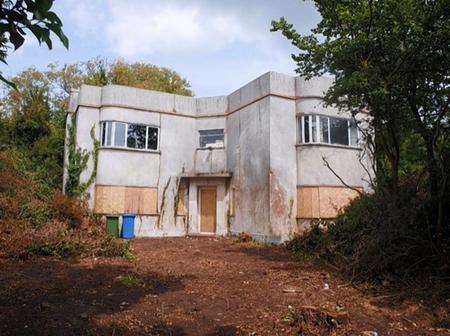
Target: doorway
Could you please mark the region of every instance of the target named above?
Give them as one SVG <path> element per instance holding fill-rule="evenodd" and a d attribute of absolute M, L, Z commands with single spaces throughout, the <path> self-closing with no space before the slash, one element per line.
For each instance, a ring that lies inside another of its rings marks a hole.
<path fill-rule="evenodd" d="M 217 192 L 215 187 L 213 188 L 209 187 L 207 188 L 201 188 L 200 191 L 200 233 L 212 234 L 216 233 L 216 223 L 217 201 Z"/>

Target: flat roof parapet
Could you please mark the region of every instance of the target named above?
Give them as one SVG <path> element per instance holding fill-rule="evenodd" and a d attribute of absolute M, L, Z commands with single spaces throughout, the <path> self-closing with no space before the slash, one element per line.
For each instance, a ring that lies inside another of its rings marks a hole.
<path fill-rule="evenodd" d="M 327 77 L 320 77 L 307 80 L 301 77 L 296 77 L 274 72 L 267 72 L 227 96 L 205 97 L 198 98 L 162 92 L 117 85 L 109 85 L 102 87 L 86 85 L 82 85 L 77 94 L 72 94 L 70 105 L 71 111 L 75 111 L 80 106 L 100 108 L 119 107 L 145 111 L 149 111 L 182 115 L 193 117 L 223 116 L 236 111 L 252 103 L 271 95 L 291 99 L 314 97 L 323 97 L 332 83 L 333 78 Z"/>

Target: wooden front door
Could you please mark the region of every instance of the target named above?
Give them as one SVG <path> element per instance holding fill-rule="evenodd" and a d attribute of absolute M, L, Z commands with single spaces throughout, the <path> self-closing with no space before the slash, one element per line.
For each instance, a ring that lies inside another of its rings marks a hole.
<path fill-rule="evenodd" d="M 201 188 L 200 191 L 200 233 L 216 233 L 216 189 L 210 188 Z"/>

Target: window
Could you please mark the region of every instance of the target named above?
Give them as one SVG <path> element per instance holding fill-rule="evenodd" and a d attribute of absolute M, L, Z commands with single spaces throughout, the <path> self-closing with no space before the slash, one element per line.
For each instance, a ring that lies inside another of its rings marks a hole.
<path fill-rule="evenodd" d="M 115 130 L 113 134 L 114 134 L 114 142 L 113 140 L 114 146 L 120 147 L 124 147 L 125 145 L 125 139 L 126 125 L 125 123 L 117 122 L 113 122 L 114 130 Z"/>
<path fill-rule="evenodd" d="M 147 126 L 142 125 L 130 124 L 128 125 L 127 134 L 127 147 L 129 148 L 146 149 L 146 136 Z"/>
<path fill-rule="evenodd" d="M 305 115 L 298 119 L 299 138 L 301 143 L 317 143 L 332 144 L 356 147 L 358 146 L 359 135 L 356 123 L 354 119 L 348 119 L 315 115 Z"/>
<path fill-rule="evenodd" d="M 343 119 L 331 118 L 330 119 L 330 132 L 331 144 L 349 145 L 348 132 L 348 121 Z"/>
<path fill-rule="evenodd" d="M 224 147 L 224 130 L 222 129 L 212 129 L 210 130 L 200 130 L 199 133 L 199 142 L 200 148 L 219 148 Z"/>
<path fill-rule="evenodd" d="M 104 147 L 111 147 L 128 148 L 142 150 L 158 150 L 158 138 L 159 128 L 140 124 L 132 124 L 114 121 L 106 121 L 101 123 L 101 145 Z"/>
<path fill-rule="evenodd" d="M 158 128 L 152 127 L 148 127 L 147 145 L 147 149 L 150 150 L 157 150 L 158 148 Z"/>

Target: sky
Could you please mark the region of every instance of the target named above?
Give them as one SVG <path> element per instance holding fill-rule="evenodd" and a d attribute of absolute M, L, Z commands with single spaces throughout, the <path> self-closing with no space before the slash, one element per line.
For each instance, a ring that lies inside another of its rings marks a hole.
<path fill-rule="evenodd" d="M 31 35 L 19 50 L 10 54 L 7 66 L 1 66 L 0 71 L 9 76 L 31 66 L 44 70 L 48 63 L 55 62 L 62 64 L 88 60 L 94 57 L 100 57 L 112 60 L 119 58 L 129 62 L 141 61 L 173 69 L 189 81 L 196 96 L 211 96 L 228 94 L 267 71 L 275 71 L 294 75 L 295 65 L 290 56 L 295 50 L 280 32 L 270 32 L 270 21 L 283 16 L 293 23 L 299 33 L 308 33 L 319 20 L 319 15 L 310 1 L 292 0 L 183 0 L 55 0 L 54 10 L 63 21 L 63 29 L 69 39 L 70 46 L 68 51 L 56 40 L 52 51 L 47 50 L 45 45 L 40 46 Z"/>

